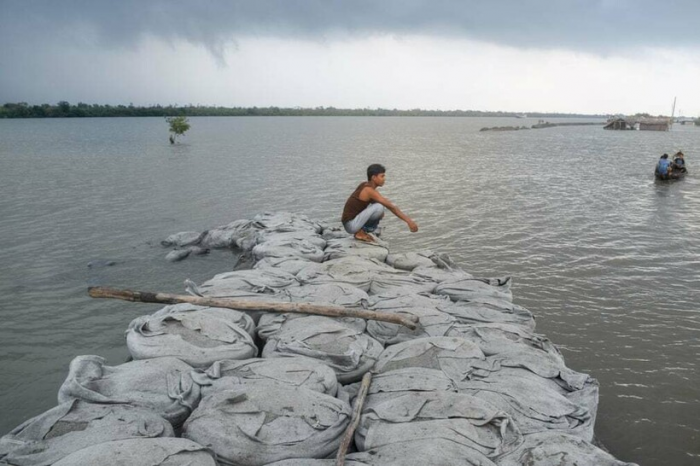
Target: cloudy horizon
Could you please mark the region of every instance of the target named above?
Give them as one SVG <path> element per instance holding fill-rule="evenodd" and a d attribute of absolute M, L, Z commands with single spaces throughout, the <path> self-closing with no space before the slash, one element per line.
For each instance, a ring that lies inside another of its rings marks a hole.
<path fill-rule="evenodd" d="M 700 116 L 700 38 L 692 34 L 700 4 L 688 1 L 659 2 L 618 0 L 563 0 L 558 2 L 501 0 L 493 2 L 459 1 L 386 0 L 382 1 L 261 0 L 255 2 L 210 0 L 199 2 L 157 0 L 109 2 L 100 0 L 32 1 L 0 0 L 0 102 L 54 103 L 61 101 L 109 104 L 251 106 L 426 109 L 607 114 L 644 112 L 670 115 L 674 97 L 678 99 L 676 115 Z"/>

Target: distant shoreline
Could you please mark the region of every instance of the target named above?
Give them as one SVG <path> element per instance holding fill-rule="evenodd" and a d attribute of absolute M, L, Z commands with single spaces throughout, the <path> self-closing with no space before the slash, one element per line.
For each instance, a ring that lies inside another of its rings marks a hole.
<path fill-rule="evenodd" d="M 62 101 L 55 105 L 46 104 L 32 105 L 23 102 L 17 103 L 6 103 L 0 107 L 0 118 L 73 118 L 96 117 L 155 117 L 178 116 L 196 117 L 201 116 L 366 116 L 379 117 L 383 116 L 422 117 L 506 117 L 521 118 L 522 112 L 483 111 L 469 110 L 432 110 L 414 109 L 408 110 L 376 108 L 346 109 L 331 107 L 299 108 L 269 107 L 226 107 L 188 106 L 159 106 L 108 105 L 79 103 L 75 105 Z M 529 118 L 606 118 L 607 115 L 526 112 Z"/>

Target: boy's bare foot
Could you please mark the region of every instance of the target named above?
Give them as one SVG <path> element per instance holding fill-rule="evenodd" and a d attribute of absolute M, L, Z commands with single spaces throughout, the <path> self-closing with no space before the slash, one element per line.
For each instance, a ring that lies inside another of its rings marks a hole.
<path fill-rule="evenodd" d="M 370 243 L 374 243 L 375 239 L 370 235 L 364 231 L 363 230 L 359 230 L 358 232 L 354 234 L 354 238 L 360 241 L 362 241 Z"/>

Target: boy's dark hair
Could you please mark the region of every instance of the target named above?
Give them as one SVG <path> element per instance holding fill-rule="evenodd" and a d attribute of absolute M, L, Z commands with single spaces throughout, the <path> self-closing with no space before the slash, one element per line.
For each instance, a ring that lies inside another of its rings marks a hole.
<path fill-rule="evenodd" d="M 384 166 L 380 164 L 371 164 L 367 169 L 367 177 L 368 181 L 371 181 L 372 176 L 375 176 L 386 172 L 386 170 Z"/>

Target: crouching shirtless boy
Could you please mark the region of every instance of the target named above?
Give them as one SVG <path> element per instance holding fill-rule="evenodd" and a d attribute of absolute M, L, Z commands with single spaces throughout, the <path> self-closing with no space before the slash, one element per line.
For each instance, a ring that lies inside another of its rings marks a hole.
<path fill-rule="evenodd" d="M 400 219 L 406 222 L 411 232 L 418 232 L 418 225 L 395 205 L 376 191 L 385 184 L 385 167 L 379 164 L 372 164 L 367 169 L 367 175 L 368 181 L 360 184 L 350 196 L 345 204 L 341 220 L 346 231 L 354 235 L 356 239 L 368 242 L 375 242 L 374 238 L 370 233 L 376 231 L 379 221 L 383 218 L 385 207 Z"/>

